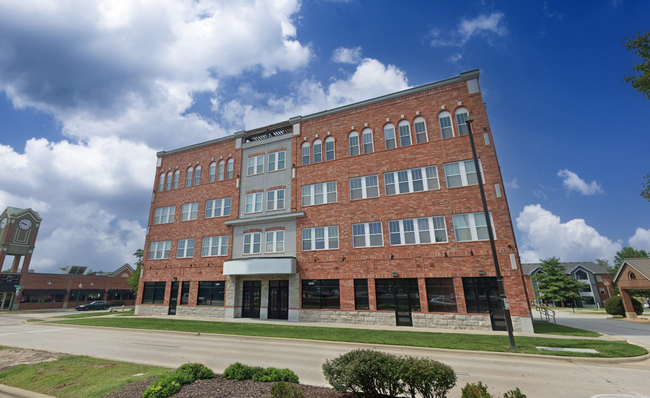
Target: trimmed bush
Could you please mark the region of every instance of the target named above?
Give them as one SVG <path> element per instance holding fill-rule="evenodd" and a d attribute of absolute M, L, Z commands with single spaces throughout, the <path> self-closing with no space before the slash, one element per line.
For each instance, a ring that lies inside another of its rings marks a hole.
<path fill-rule="evenodd" d="M 181 372 L 191 372 L 194 378 L 195 379 L 191 381 L 206 379 L 211 379 L 215 377 L 215 375 L 213 371 L 204 365 L 200 363 L 187 363 L 180 366 L 176 371 L 176 373 Z"/>
<path fill-rule="evenodd" d="M 214 378 L 214 372 L 200 363 L 187 363 L 178 368 L 171 374 L 162 376 L 150 384 L 143 394 L 143 398 L 163 398 L 168 397 L 176 393 L 181 389 L 182 385 L 189 384 L 199 379 L 205 379 Z"/>
<path fill-rule="evenodd" d="M 304 389 L 301 388 L 300 390 L 296 389 L 295 385 L 291 383 L 288 384 L 284 382 L 278 382 L 272 387 L 270 392 L 272 398 L 305 398 L 304 393 Z"/>
<path fill-rule="evenodd" d="M 253 374 L 252 371 L 252 367 L 237 362 L 233 364 L 226 368 L 221 377 L 225 379 L 239 380 L 239 381 L 252 379 Z"/>
<path fill-rule="evenodd" d="M 240 380 L 250 380 L 268 382 L 277 382 L 281 381 L 293 383 L 298 383 L 300 378 L 292 371 L 286 368 L 280 369 L 271 367 L 267 368 L 257 367 L 253 367 L 236 362 L 228 367 L 223 373 L 221 377 L 225 379 Z"/>
<path fill-rule="evenodd" d="M 615 296 L 605 301 L 605 308 L 607 313 L 611 315 L 616 315 L 625 317 L 625 311 L 622 300 L 622 296 Z M 631 299 L 635 313 L 640 316 L 643 312 L 643 304 L 636 299 L 632 297 Z"/>
<path fill-rule="evenodd" d="M 401 379 L 404 384 L 404 388 L 410 395 L 413 398 L 418 394 L 423 398 L 441 398 L 446 397 L 447 392 L 453 388 L 456 384 L 457 378 L 455 373 L 451 367 L 445 364 L 426 358 L 419 358 L 407 357 L 401 359 L 402 363 L 401 370 Z"/>
<path fill-rule="evenodd" d="M 487 385 L 483 385 L 481 381 L 477 383 L 467 383 L 465 387 L 462 388 L 461 393 L 461 398 L 492 398 L 492 396 L 488 393 L 487 389 Z"/>
<path fill-rule="evenodd" d="M 521 392 L 519 388 L 518 387 L 513 390 L 507 391 L 509 392 L 504 393 L 503 398 L 527 398 L 527 396 Z"/>

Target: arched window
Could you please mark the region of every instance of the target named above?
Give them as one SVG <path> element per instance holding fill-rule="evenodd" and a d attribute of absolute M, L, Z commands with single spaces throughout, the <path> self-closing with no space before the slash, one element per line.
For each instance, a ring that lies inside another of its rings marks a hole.
<path fill-rule="evenodd" d="M 165 173 L 162 173 L 160 176 L 159 184 L 158 189 L 159 192 L 161 192 L 164 190 L 165 182 Z"/>
<path fill-rule="evenodd" d="M 320 139 L 318 139 L 314 141 L 313 146 L 313 161 L 314 163 L 318 163 L 322 161 L 322 144 Z"/>
<path fill-rule="evenodd" d="M 373 137 L 371 128 L 367 128 L 363 130 L 362 134 L 363 152 L 366 153 L 370 153 L 374 152 Z"/>
<path fill-rule="evenodd" d="M 209 172 L 209 182 L 213 182 L 215 181 L 216 173 L 216 162 L 212 162 L 210 165 Z"/>
<path fill-rule="evenodd" d="M 349 140 L 349 152 L 350 156 L 360 155 L 359 154 L 359 137 L 358 132 L 354 131 L 349 134 L 348 142 Z"/>
<path fill-rule="evenodd" d="M 329 137 L 325 139 L 325 160 L 327 161 L 334 160 L 335 158 L 335 142 L 333 137 Z"/>
<path fill-rule="evenodd" d="M 587 274 L 584 271 L 580 270 L 578 271 L 577 271 L 575 275 L 576 275 L 576 279 L 581 280 L 587 280 L 588 278 Z"/>
<path fill-rule="evenodd" d="M 200 184 L 200 180 L 201 170 L 202 169 L 200 165 L 198 165 L 195 170 L 194 177 L 194 185 L 198 185 Z"/>
<path fill-rule="evenodd" d="M 415 133 L 416 143 L 423 143 L 428 141 L 428 137 L 427 135 L 425 119 L 422 117 L 417 117 L 414 121 L 414 127 Z"/>
<path fill-rule="evenodd" d="M 301 148 L 302 158 L 302 165 L 309 165 L 310 163 L 310 144 L 306 142 L 303 144 Z"/>
<path fill-rule="evenodd" d="M 405 120 L 403 120 L 399 122 L 398 127 L 400 139 L 400 147 L 409 146 L 412 144 L 409 122 Z"/>
<path fill-rule="evenodd" d="M 633 280 L 637 279 L 635 273 L 633 272 L 629 272 L 628 277 L 629 275 L 629 280 Z"/>
<path fill-rule="evenodd" d="M 226 179 L 231 179 L 233 178 L 234 170 L 234 158 L 233 160 L 232 158 L 228 160 L 227 165 Z"/>
<path fill-rule="evenodd" d="M 441 133 L 442 139 L 454 137 L 453 129 L 451 119 L 451 115 L 446 111 L 439 114 L 439 122 Z"/>
<path fill-rule="evenodd" d="M 460 108 L 455 111 L 456 120 L 459 133 L 459 136 L 467 135 L 469 134 L 468 129 L 468 127 L 465 121 L 468 115 L 468 111 L 464 108 Z"/>
<path fill-rule="evenodd" d="M 225 162 L 226 161 L 222 160 L 218 163 L 218 175 L 217 177 L 218 181 L 222 181 L 224 180 L 225 166 Z"/>
<path fill-rule="evenodd" d="M 174 174 L 174 176 L 173 189 L 177 189 L 179 187 L 180 171 L 181 170 L 176 170 Z"/>
<path fill-rule="evenodd" d="M 168 172 L 167 177 L 166 186 L 166 190 L 171 190 L 172 188 L 172 171 Z"/>
<path fill-rule="evenodd" d="M 391 149 L 396 147 L 395 129 L 393 124 L 388 124 L 384 126 L 384 130 L 385 148 L 387 149 Z"/>
<path fill-rule="evenodd" d="M 186 187 L 190 187 L 192 185 L 193 175 L 193 167 L 189 167 L 187 170 L 186 179 Z"/>

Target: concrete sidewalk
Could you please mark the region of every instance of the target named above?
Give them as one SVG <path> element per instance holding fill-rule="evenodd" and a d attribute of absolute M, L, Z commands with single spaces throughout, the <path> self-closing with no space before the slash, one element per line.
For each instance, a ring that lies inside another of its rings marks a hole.
<path fill-rule="evenodd" d="M 54 397 L 30 391 L 20 389 L 0 384 L 0 398 L 54 398 Z"/>

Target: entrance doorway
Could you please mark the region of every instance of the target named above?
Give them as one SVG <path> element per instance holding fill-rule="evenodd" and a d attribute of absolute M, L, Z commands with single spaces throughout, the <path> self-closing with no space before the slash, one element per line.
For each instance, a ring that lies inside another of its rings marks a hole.
<path fill-rule="evenodd" d="M 10 292 L 6 292 L 4 293 L 0 292 L 0 310 L 10 310 L 10 307 L 12 303 L 12 299 L 14 295 L 14 293 Z"/>
<path fill-rule="evenodd" d="M 176 315 L 176 310 L 178 302 L 179 284 L 179 282 L 175 281 L 171 284 L 170 301 L 168 315 Z"/>
<path fill-rule="evenodd" d="M 420 304 L 419 297 L 418 282 L 416 278 L 395 278 L 391 279 L 375 279 L 377 307 L 378 310 L 391 310 L 395 311 L 397 326 L 413 326 L 411 313 L 414 311 L 420 311 Z"/>
<path fill-rule="evenodd" d="M 270 319 L 281 319 L 288 320 L 288 312 L 289 280 L 273 280 L 269 282 L 268 317 Z"/>
<path fill-rule="evenodd" d="M 242 302 L 242 318 L 260 318 L 261 290 L 261 281 L 243 281 Z"/>
<path fill-rule="evenodd" d="M 496 277 L 472 277 L 470 278 L 463 278 L 463 284 L 467 310 L 468 313 L 486 313 L 490 314 L 492 329 L 496 331 L 507 331 L 505 313 Z"/>

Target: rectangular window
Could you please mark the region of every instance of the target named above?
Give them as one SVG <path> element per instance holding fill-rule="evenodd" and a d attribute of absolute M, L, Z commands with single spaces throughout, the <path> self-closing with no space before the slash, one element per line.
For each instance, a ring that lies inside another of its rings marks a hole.
<path fill-rule="evenodd" d="M 359 138 L 358 133 L 354 132 L 349 135 L 349 148 L 350 156 L 354 156 L 359 155 Z"/>
<path fill-rule="evenodd" d="M 284 252 L 284 230 L 276 230 L 274 231 L 270 231 L 266 232 L 266 253 L 275 253 Z"/>
<path fill-rule="evenodd" d="M 362 134 L 362 138 L 363 148 L 364 153 L 372 153 L 374 150 L 373 141 L 373 137 L 372 133 L 370 129 L 366 129 Z"/>
<path fill-rule="evenodd" d="M 217 177 L 218 181 L 223 181 L 224 179 L 225 166 L 225 162 L 223 160 L 219 162 L 218 167 L 218 175 Z"/>
<path fill-rule="evenodd" d="M 246 196 L 245 209 L 245 213 L 254 213 L 261 212 L 262 208 L 263 192 L 256 192 L 258 193 L 247 194 Z"/>
<path fill-rule="evenodd" d="M 416 278 L 397 278 L 393 279 L 375 279 L 376 301 L 378 311 L 395 311 L 396 305 L 398 298 L 403 305 L 408 305 L 411 311 L 421 311 L 420 305 L 418 281 Z"/>
<path fill-rule="evenodd" d="M 428 307 L 428 312 L 457 312 L 456 298 L 453 281 L 453 278 L 426 278 L 426 284 Z"/>
<path fill-rule="evenodd" d="M 302 206 L 306 206 L 329 203 L 333 203 L 337 201 L 336 181 L 329 182 L 302 186 Z"/>
<path fill-rule="evenodd" d="M 453 130 L 451 121 L 451 117 L 448 115 L 444 116 L 440 116 L 439 119 L 439 123 L 441 131 L 442 139 L 454 137 L 453 136 Z"/>
<path fill-rule="evenodd" d="M 384 173 L 384 182 L 386 195 L 391 195 L 439 189 L 437 169 L 435 165 L 420 168 Z"/>
<path fill-rule="evenodd" d="M 482 211 L 477 213 L 459 214 L 451 216 L 454 226 L 454 231 L 457 242 L 468 241 L 489 240 L 489 237 L 485 215 Z M 493 234 L 496 240 L 496 235 L 494 231 L 494 226 L 491 213 L 490 214 L 490 219 L 492 226 Z"/>
<path fill-rule="evenodd" d="M 211 200 L 206 201 L 205 216 L 206 219 L 216 217 L 229 216 L 231 213 L 231 198 L 224 198 Z"/>
<path fill-rule="evenodd" d="M 330 137 L 330 138 L 326 139 L 325 142 L 325 158 L 327 161 L 334 160 L 335 158 L 335 152 L 334 139 Z"/>
<path fill-rule="evenodd" d="M 264 171 L 264 155 L 258 155 L 260 156 L 255 156 L 248 158 L 248 176 L 259 174 L 262 174 Z"/>
<path fill-rule="evenodd" d="M 229 235 L 222 236 L 208 237 L 203 238 L 202 247 L 202 251 L 201 255 L 204 257 L 213 256 L 228 256 Z"/>
<path fill-rule="evenodd" d="M 142 300 L 142 304 L 163 304 L 165 294 L 166 282 L 144 282 L 143 296 Z"/>
<path fill-rule="evenodd" d="M 285 208 L 285 189 L 281 189 L 277 190 L 267 191 L 267 211 L 282 210 Z"/>
<path fill-rule="evenodd" d="M 195 220 L 197 219 L 198 209 L 198 202 L 193 203 L 183 204 L 182 206 L 181 221 Z"/>
<path fill-rule="evenodd" d="M 194 249 L 194 239 L 179 239 L 177 243 L 177 253 L 176 258 L 189 258 L 193 257 Z"/>
<path fill-rule="evenodd" d="M 384 130 L 385 148 L 388 149 L 392 149 L 396 147 L 396 143 L 395 132 L 393 125 L 392 124 L 385 127 Z"/>
<path fill-rule="evenodd" d="M 301 149 L 302 153 L 302 165 L 309 165 L 310 163 L 310 146 L 308 143 L 304 143 Z"/>
<path fill-rule="evenodd" d="M 367 279 L 355 279 L 354 282 L 355 306 L 355 310 L 369 310 L 368 284 Z"/>
<path fill-rule="evenodd" d="M 450 163 L 444 165 L 447 187 L 449 188 L 461 186 L 474 185 L 478 184 L 478 179 L 473 159 L 465 161 Z M 479 166 L 481 169 L 481 174 L 483 174 L 481 164 L 479 159 Z M 482 182 L 485 183 L 484 177 Z"/>
<path fill-rule="evenodd" d="M 197 302 L 197 305 L 220 306 L 224 306 L 225 288 L 225 281 L 214 281 L 210 282 L 199 282 Z"/>
<path fill-rule="evenodd" d="M 314 163 L 318 163 L 322 161 L 322 145 L 319 139 L 313 144 L 313 161 Z"/>
<path fill-rule="evenodd" d="M 416 143 L 423 143 L 428 141 L 427 136 L 426 128 L 424 119 L 418 118 L 414 124 L 415 135 L 416 139 Z"/>
<path fill-rule="evenodd" d="M 286 169 L 285 163 L 286 151 L 281 151 L 277 152 L 268 154 L 268 170 L 269 172 Z"/>
<path fill-rule="evenodd" d="M 597 282 L 602 282 L 602 276 L 600 275 L 596 275 L 596 278 Z"/>
<path fill-rule="evenodd" d="M 149 249 L 148 259 L 152 260 L 161 259 L 169 259 L 170 255 L 171 247 L 171 240 L 167 240 L 169 241 L 150 242 Z"/>
<path fill-rule="evenodd" d="M 370 222 L 372 223 L 352 224 L 353 234 L 353 247 L 357 248 L 360 247 L 370 247 L 383 246 L 382 226 L 381 222 Z"/>
<path fill-rule="evenodd" d="M 352 178 L 349 180 L 350 188 L 350 200 L 370 198 L 379 196 L 378 179 L 377 175 L 368 176 Z"/>
<path fill-rule="evenodd" d="M 389 221 L 389 229 L 390 245 L 396 245 L 420 244 L 439 243 L 447 242 L 447 235 L 444 217 L 443 216 L 423 218 L 399 220 Z"/>
<path fill-rule="evenodd" d="M 469 133 L 468 127 L 466 123 L 467 113 L 465 112 L 461 112 L 463 113 L 457 113 L 456 116 L 458 127 L 459 132 L 459 136 L 468 135 Z"/>
<path fill-rule="evenodd" d="M 322 280 L 302 280 L 302 308 L 307 309 L 340 309 L 339 279 L 324 279 Z"/>
<path fill-rule="evenodd" d="M 399 124 L 400 146 L 403 146 L 402 147 L 411 145 L 410 127 L 408 123 L 405 123 L 400 125 Z"/>
<path fill-rule="evenodd" d="M 326 227 L 304 228 L 302 230 L 302 251 L 319 250 L 324 250 L 339 249 L 338 231 L 338 226 L 330 226 Z"/>
<path fill-rule="evenodd" d="M 175 206 L 171 206 L 167 207 L 157 208 L 154 211 L 153 225 L 171 223 L 174 221 L 175 210 Z"/>
<path fill-rule="evenodd" d="M 182 281 L 181 294 L 181 298 L 180 305 L 187 305 L 189 304 L 189 300 L 190 282 L 188 281 L 184 281 L 183 283 Z"/>
<path fill-rule="evenodd" d="M 243 254 L 261 254 L 261 232 L 255 232 L 251 233 L 244 234 L 244 241 Z"/>

